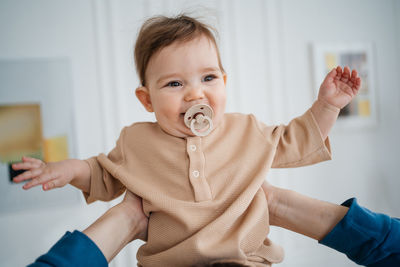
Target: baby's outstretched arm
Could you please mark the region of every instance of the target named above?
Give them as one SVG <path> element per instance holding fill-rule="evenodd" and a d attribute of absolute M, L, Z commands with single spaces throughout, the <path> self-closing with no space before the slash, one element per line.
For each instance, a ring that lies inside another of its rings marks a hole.
<path fill-rule="evenodd" d="M 357 94 L 361 86 L 361 80 L 356 70 L 349 71 L 351 70 L 346 66 L 343 71 L 341 67 L 339 66 L 328 73 L 320 88 L 317 101 L 314 104 L 311 109 L 312 112 L 320 129 L 323 139 L 327 137 L 332 127 L 336 120 L 340 110 L 348 104 Z"/>
<path fill-rule="evenodd" d="M 38 185 L 42 185 L 43 190 L 49 190 L 55 188 L 62 187 L 69 183 L 85 192 L 89 192 L 90 188 L 90 170 L 89 166 L 85 161 L 74 159 L 70 159 L 57 162 L 46 163 L 38 159 L 27 157 L 23 157 L 21 163 L 16 163 L 11 166 L 15 170 L 27 170 L 14 178 L 13 181 L 17 183 L 29 180 L 23 187 L 26 190 Z"/>

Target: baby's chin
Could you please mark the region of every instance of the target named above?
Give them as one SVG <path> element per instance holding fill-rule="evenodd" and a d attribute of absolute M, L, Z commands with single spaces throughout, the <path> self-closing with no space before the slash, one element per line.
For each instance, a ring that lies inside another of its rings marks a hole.
<path fill-rule="evenodd" d="M 188 137 L 195 136 L 191 131 L 189 128 L 180 128 L 164 127 L 164 126 L 159 124 L 160 128 L 166 133 L 169 135 L 179 138 L 184 138 Z"/>

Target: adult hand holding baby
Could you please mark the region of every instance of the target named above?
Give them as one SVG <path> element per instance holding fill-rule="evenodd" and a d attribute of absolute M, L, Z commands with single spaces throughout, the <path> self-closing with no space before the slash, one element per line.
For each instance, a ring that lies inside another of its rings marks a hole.
<path fill-rule="evenodd" d="M 39 159 L 22 156 L 22 162 L 13 164 L 12 167 L 15 170 L 27 170 L 14 178 L 13 182 L 18 183 L 29 180 L 22 188 L 26 190 L 38 185 L 42 185 L 43 190 L 50 190 L 54 188 L 62 187 L 69 183 L 70 183 L 86 192 L 90 189 L 89 179 L 82 179 L 90 176 L 90 169 L 87 163 L 83 161 L 74 159 L 70 159 L 58 162 L 54 162 L 46 163 Z"/>

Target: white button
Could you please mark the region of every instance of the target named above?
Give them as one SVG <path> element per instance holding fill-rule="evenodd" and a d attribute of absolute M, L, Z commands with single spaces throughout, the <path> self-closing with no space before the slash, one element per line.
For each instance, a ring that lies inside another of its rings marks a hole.
<path fill-rule="evenodd" d="M 196 170 L 192 172 L 192 173 L 195 178 L 198 178 L 200 173 L 198 173 L 200 172 Z"/>
<path fill-rule="evenodd" d="M 190 149 L 193 151 L 196 151 L 197 147 L 194 145 L 190 145 Z"/>

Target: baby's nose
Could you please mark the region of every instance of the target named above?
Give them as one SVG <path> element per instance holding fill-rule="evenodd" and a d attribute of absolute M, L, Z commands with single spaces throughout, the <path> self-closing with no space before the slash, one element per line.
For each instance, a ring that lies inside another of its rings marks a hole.
<path fill-rule="evenodd" d="M 204 97 L 204 93 L 202 88 L 200 87 L 202 86 L 195 86 L 191 87 L 187 87 L 186 90 L 184 99 L 188 102 L 199 99 L 203 99 Z"/>

